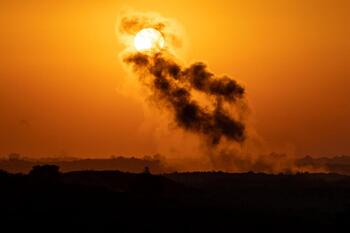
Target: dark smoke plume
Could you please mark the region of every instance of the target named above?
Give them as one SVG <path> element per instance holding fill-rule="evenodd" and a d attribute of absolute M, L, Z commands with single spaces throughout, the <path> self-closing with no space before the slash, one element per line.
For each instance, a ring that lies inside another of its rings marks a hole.
<path fill-rule="evenodd" d="M 224 137 L 228 140 L 240 143 L 244 141 L 246 137 L 245 126 L 242 121 L 233 117 L 223 106 L 228 103 L 231 108 L 238 108 L 237 101 L 242 100 L 245 92 L 243 87 L 234 80 L 226 76 L 222 77 L 218 77 L 208 71 L 206 65 L 202 63 L 196 63 L 187 68 L 183 68 L 178 64 L 169 56 L 164 53 L 160 52 L 155 54 L 141 53 L 128 54 L 122 61 L 132 66 L 134 71 L 139 74 L 140 79 L 149 87 L 152 92 L 152 97 L 156 102 L 170 110 L 177 125 L 183 129 L 202 135 L 207 139 L 211 145 L 217 145 Z M 209 108 L 205 106 L 201 106 L 194 98 L 194 91 L 201 93 L 210 99 L 213 107 Z"/>
<path fill-rule="evenodd" d="M 178 163 L 178 167 L 185 169 L 217 169 L 229 171 L 246 171 L 283 172 L 297 171 L 301 169 L 295 166 L 295 157 L 282 153 L 271 153 L 265 149 L 263 142 L 246 119 L 247 111 L 245 89 L 233 79 L 227 76 L 220 77 L 210 72 L 205 63 L 197 62 L 188 67 L 181 66 L 173 55 L 178 52 L 183 44 L 181 29 L 174 19 L 165 18 L 155 13 L 142 13 L 128 10 L 119 20 L 118 28 L 121 41 L 128 47 L 121 55 L 123 62 L 133 68 L 134 73 L 138 75 L 140 82 L 150 90 L 152 102 L 161 109 L 165 109 L 170 113 L 174 122 L 182 129 L 196 134 L 205 139 L 206 147 L 200 148 L 208 157 L 208 164 L 200 156 L 194 160 L 188 159 Z M 136 33 L 142 29 L 152 27 L 161 33 L 165 41 L 165 46 L 157 51 L 137 52 L 133 48 L 132 42 Z M 313 169 L 303 168 L 303 171 Z"/>

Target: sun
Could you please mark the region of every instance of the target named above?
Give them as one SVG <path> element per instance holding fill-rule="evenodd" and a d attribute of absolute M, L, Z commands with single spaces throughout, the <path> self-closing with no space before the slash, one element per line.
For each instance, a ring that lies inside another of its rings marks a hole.
<path fill-rule="evenodd" d="M 137 51 L 141 52 L 150 51 L 157 51 L 163 48 L 165 42 L 163 37 L 161 33 L 157 30 L 153 28 L 144 28 L 137 33 L 134 39 L 134 45 Z"/>

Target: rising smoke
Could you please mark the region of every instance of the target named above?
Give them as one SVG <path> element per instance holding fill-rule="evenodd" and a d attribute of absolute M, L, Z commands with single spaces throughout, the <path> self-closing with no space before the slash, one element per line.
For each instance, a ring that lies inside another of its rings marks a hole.
<path fill-rule="evenodd" d="M 199 136 L 206 148 L 204 150 L 211 163 L 211 169 L 242 171 L 250 170 L 271 172 L 288 171 L 294 170 L 294 159 L 284 155 L 269 154 L 265 156 L 249 153 L 241 149 L 249 138 L 246 116 L 246 95 L 244 87 L 231 77 L 216 75 L 210 71 L 205 63 L 197 62 L 187 67 L 180 65 L 172 52 L 181 43 L 174 30 L 170 26 L 171 22 L 157 15 L 134 13 L 124 15 L 119 21 L 119 33 L 121 37 L 129 38 L 128 46 L 133 46 L 130 42 L 137 32 L 146 27 L 151 27 L 160 31 L 166 42 L 166 47 L 156 52 L 138 52 L 134 49 L 126 50 L 122 56 L 122 61 L 134 71 L 140 81 L 150 92 L 150 99 L 160 108 L 168 112 L 176 126 L 186 131 Z"/>
<path fill-rule="evenodd" d="M 244 98 L 244 88 L 234 80 L 228 77 L 219 78 L 208 71 L 205 64 L 201 63 L 192 64 L 189 68 L 183 68 L 172 60 L 166 57 L 161 53 L 149 54 L 137 53 L 128 55 L 123 61 L 133 66 L 134 71 L 140 74 L 140 79 L 148 79 L 142 81 L 149 84 L 148 86 L 152 91 L 152 97 L 164 107 L 173 113 L 173 117 L 178 127 L 201 135 L 209 141 L 210 145 L 214 146 L 220 143 L 221 139 L 224 138 L 239 143 L 245 141 L 245 126 L 243 122 L 233 117 L 229 112 L 225 110 L 224 105 L 227 104 L 238 109 L 237 102 Z M 194 98 L 193 91 L 197 91 L 206 95 L 211 100 L 212 110 L 202 106 Z"/>
<path fill-rule="evenodd" d="M 227 76 L 219 77 L 208 71 L 207 66 L 203 63 L 196 63 L 186 68 L 177 63 L 171 52 L 172 47 L 177 46 L 173 41 L 178 41 L 176 33 L 172 32 L 168 21 L 155 15 L 145 14 L 128 14 L 121 18 L 119 25 L 119 29 L 121 34 L 133 36 L 139 31 L 146 27 L 154 28 L 161 32 L 166 42 L 167 47 L 160 51 L 148 53 L 142 53 L 135 51 L 131 51 L 123 55 L 123 62 L 133 67 L 133 71 L 138 74 L 140 81 L 148 87 L 151 91 L 152 99 L 157 102 L 161 108 L 165 108 L 170 111 L 177 126 L 183 129 L 197 134 L 209 142 L 210 146 L 218 145 L 223 138 L 238 143 L 242 143 L 246 137 L 245 126 L 242 120 L 233 116 L 227 108 L 235 109 L 238 112 L 242 111 L 237 103 L 244 99 L 245 89 L 233 79 Z M 200 95 L 206 99 L 205 104 L 202 104 L 194 97 Z"/>

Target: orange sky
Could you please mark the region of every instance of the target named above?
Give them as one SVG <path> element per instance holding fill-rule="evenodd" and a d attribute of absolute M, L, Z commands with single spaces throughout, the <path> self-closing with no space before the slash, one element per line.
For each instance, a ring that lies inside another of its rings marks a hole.
<path fill-rule="evenodd" d="M 123 48 L 116 37 L 115 27 L 118 14 L 123 7 L 129 6 L 139 11 L 155 11 L 166 17 L 175 18 L 186 30 L 186 58 L 190 61 L 206 61 L 214 73 L 233 75 L 245 85 L 253 112 L 252 117 L 258 132 L 272 150 L 294 152 L 300 156 L 308 154 L 315 156 L 350 154 L 350 106 L 349 102 L 350 72 L 350 2 L 346 0 L 268 1 L 249 0 L 235 1 L 196 1 L 180 0 L 174 1 L 136 0 L 120 1 L 64 0 L 56 2 L 34 0 L 22 1 L 5 0 L 0 2 L 1 37 L 0 42 L 0 155 L 15 152 L 31 156 L 71 155 L 75 156 L 144 155 L 158 152 L 152 132 L 141 130 L 144 118 L 141 104 L 131 98 L 118 92 L 121 77 L 128 76 L 118 58 L 118 54 Z"/>

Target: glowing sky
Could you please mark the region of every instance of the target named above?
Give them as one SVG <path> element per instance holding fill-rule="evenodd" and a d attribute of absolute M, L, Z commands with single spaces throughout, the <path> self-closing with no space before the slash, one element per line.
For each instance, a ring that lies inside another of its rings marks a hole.
<path fill-rule="evenodd" d="M 91 156 L 128 155 L 140 155 L 156 153 L 157 149 L 152 129 L 144 127 L 144 115 L 140 103 L 119 92 L 122 81 L 127 75 L 118 58 L 118 54 L 123 48 L 116 37 L 115 27 L 118 14 L 123 7 L 129 6 L 141 11 L 154 11 L 164 16 L 176 19 L 186 31 L 186 46 L 185 59 L 189 61 L 204 60 L 215 73 L 232 75 L 243 83 L 246 88 L 252 111 L 252 118 L 258 132 L 271 150 L 294 152 L 300 156 L 308 154 L 316 156 L 350 154 L 350 106 L 349 102 L 350 72 L 350 2 L 345 0 L 271 1 L 182 1 L 144 0 L 116 1 L 64 1 L 55 2 L 30 0 L 26 1 L 5 1 L 0 2 L 1 37 L 0 42 L 0 155 L 16 152 L 32 156 L 57 155 Z"/>

